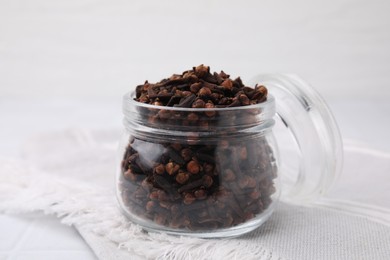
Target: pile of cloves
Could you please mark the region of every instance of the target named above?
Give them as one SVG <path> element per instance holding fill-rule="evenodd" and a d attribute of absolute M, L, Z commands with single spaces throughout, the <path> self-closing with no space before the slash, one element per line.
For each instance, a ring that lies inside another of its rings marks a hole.
<path fill-rule="evenodd" d="M 272 202 L 271 195 L 275 192 L 274 181 L 277 170 L 273 152 L 264 135 L 255 135 L 246 132 L 230 134 L 235 128 L 218 132 L 218 126 L 238 126 L 244 124 L 257 123 L 256 116 L 262 110 L 255 110 L 250 113 L 238 111 L 219 112 L 219 108 L 246 106 L 257 104 L 267 100 L 267 89 L 260 85 L 253 88 L 244 86 L 240 78 L 231 80 L 229 75 L 223 72 L 211 74 L 209 67 L 201 65 L 178 75 L 176 74 L 155 84 L 146 82 L 136 88 L 135 101 L 155 105 L 156 109 L 147 108 L 144 112 L 145 120 L 152 127 L 176 126 L 178 130 L 182 130 L 181 126 L 190 127 L 192 137 L 179 137 L 172 141 L 164 140 L 164 136 L 157 138 L 152 136 L 132 135 L 126 148 L 121 165 L 120 190 L 121 198 L 128 212 L 142 219 L 152 221 L 156 224 L 176 229 L 205 231 L 232 227 L 250 220 L 262 213 Z M 212 129 L 214 138 L 204 137 L 193 133 L 197 131 L 207 131 Z M 164 110 L 162 106 L 194 109 L 185 112 Z M 206 108 L 200 112 L 196 112 L 200 108 Z"/>
<path fill-rule="evenodd" d="M 267 97 L 267 90 L 265 86 L 257 85 L 253 88 L 244 85 L 240 77 L 232 80 L 229 75 L 224 72 L 216 73 L 211 74 L 209 66 L 200 65 L 190 70 L 185 71 L 181 74 L 173 74 L 170 78 L 164 79 L 157 83 L 152 84 L 147 81 L 143 84 L 136 87 L 136 96 L 135 100 L 144 103 L 152 104 L 158 106 L 162 106 L 188 108 L 220 108 L 242 106 L 257 104 L 265 101 Z"/>

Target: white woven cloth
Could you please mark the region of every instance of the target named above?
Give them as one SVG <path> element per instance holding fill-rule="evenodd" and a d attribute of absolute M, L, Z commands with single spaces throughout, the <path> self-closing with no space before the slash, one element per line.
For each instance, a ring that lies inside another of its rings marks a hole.
<path fill-rule="evenodd" d="M 200 239 L 145 233 L 138 226 L 131 223 L 119 212 L 115 196 L 115 159 L 118 133 L 114 131 L 89 131 L 80 129 L 42 135 L 34 138 L 24 147 L 24 160 L 0 159 L 0 211 L 11 214 L 37 211 L 58 216 L 66 224 L 74 225 L 79 231 L 100 259 L 302 259 L 390 259 L 390 178 L 388 174 L 390 170 L 390 154 L 368 149 L 354 143 L 346 143 L 345 166 L 343 174 L 332 188 L 327 196 L 311 205 L 292 205 L 281 203 L 269 221 L 253 232 L 242 237 L 230 239 Z"/>

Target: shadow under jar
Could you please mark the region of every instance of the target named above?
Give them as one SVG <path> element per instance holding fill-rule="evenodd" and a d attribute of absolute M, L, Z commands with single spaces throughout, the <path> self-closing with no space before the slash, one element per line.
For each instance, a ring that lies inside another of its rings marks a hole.
<path fill-rule="evenodd" d="M 269 96 L 267 101 L 255 105 L 227 108 L 198 109 L 155 106 L 134 101 L 131 93 L 124 96 L 123 105 L 125 130 L 120 144 L 119 155 L 120 166 L 117 175 L 117 196 L 122 209 L 128 218 L 149 231 L 161 231 L 172 234 L 202 237 L 223 237 L 240 235 L 255 229 L 269 218 L 279 197 L 278 172 L 275 141 L 271 132 L 274 124 L 275 104 L 273 96 Z"/>

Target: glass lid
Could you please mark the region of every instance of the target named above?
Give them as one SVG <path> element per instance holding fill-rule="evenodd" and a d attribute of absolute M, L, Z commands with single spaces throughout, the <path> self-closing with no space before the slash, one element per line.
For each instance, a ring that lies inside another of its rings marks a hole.
<path fill-rule="evenodd" d="M 343 154 L 342 139 L 336 122 L 329 108 L 320 94 L 301 79 L 295 75 L 277 74 L 264 74 L 256 76 L 252 80 L 251 85 L 260 84 L 265 85 L 268 89 L 269 93 L 275 97 L 276 107 L 277 113 L 275 119 L 276 123 L 273 132 L 278 145 L 279 163 L 279 170 L 281 177 L 282 193 L 281 200 L 297 203 L 309 202 L 326 192 L 329 187 L 340 173 L 342 168 Z"/>

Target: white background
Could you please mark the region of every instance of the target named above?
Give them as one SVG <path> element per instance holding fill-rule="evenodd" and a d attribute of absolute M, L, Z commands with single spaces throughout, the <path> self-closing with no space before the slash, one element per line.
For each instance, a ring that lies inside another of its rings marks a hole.
<path fill-rule="evenodd" d="M 216 70 L 223 69 L 233 75 L 241 75 L 244 80 L 260 72 L 292 72 L 298 74 L 312 84 L 329 100 L 351 98 L 387 101 L 390 97 L 390 1 L 384 0 L 305 0 L 217 1 L 213 0 L 183 1 L 121 1 L 77 0 L 61 1 L 39 0 L 0 0 L 0 97 L 5 98 L 12 96 L 39 97 L 118 97 L 131 88 L 147 79 L 154 81 L 201 63 L 209 65 Z"/>
<path fill-rule="evenodd" d="M 222 69 L 234 76 L 240 75 L 244 81 L 259 73 L 285 72 L 298 74 L 318 90 L 328 102 L 338 121 L 344 140 L 352 139 L 382 150 L 390 151 L 390 0 L 362 0 L 230 1 L 201 0 L 195 1 L 122 1 L 76 0 L 62 1 L 40 0 L 0 0 L 0 156 L 20 157 L 23 144 L 31 135 L 72 127 L 99 128 L 121 128 L 121 96 L 148 78 L 152 82 L 203 63 L 218 71 Z M 0 231 L 0 259 L 49 259 L 46 251 L 51 249 L 52 259 L 88 259 L 94 257 L 73 229 L 61 227 L 55 219 L 29 217 L 15 218 L 0 215 L 0 230 L 16 231 L 11 242 L 9 234 Z M 35 241 L 35 252 L 31 250 L 30 241 Z M 18 240 L 19 234 L 28 234 Z"/>

